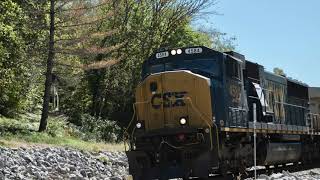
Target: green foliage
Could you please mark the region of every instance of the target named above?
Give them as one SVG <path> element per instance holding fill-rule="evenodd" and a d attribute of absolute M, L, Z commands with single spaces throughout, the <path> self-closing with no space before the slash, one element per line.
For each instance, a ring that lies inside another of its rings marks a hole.
<path fill-rule="evenodd" d="M 273 72 L 277 75 L 286 77 L 286 75 L 283 69 L 277 67 L 273 69 Z"/>
<path fill-rule="evenodd" d="M 40 117 L 39 115 L 27 113 L 28 114 L 20 114 L 20 115 L 13 118 L 0 117 L 0 135 L 4 135 L 8 133 L 11 134 L 23 134 L 36 133 L 39 123 L 38 121 Z M 58 116 L 56 117 L 50 117 L 49 120 L 49 129 L 46 133 L 51 136 L 54 137 L 61 137 L 65 136 L 68 125 L 67 124 L 66 117 L 62 116 Z"/>
<path fill-rule="evenodd" d="M 168 47 L 173 48 L 179 47 L 198 46 L 202 46 L 211 47 L 213 42 L 212 42 L 210 37 L 207 33 L 195 30 L 188 24 L 185 26 L 181 27 L 174 32 L 169 38 L 167 41 L 168 41 Z"/>
<path fill-rule="evenodd" d="M 132 105 L 134 101 L 134 90 L 140 80 L 141 65 L 144 60 L 159 48 L 171 48 L 201 45 L 211 47 L 217 50 L 224 51 L 234 49 L 234 38 L 230 38 L 217 30 L 201 30 L 194 28 L 191 24 L 193 17 L 200 14 L 204 6 L 197 6 L 206 0 L 188 0 L 194 2 L 193 6 L 177 1 L 159 1 L 139 0 L 118 0 L 104 5 L 102 10 L 86 12 L 93 17 L 105 17 L 105 14 L 112 14 L 107 18 L 103 18 L 103 22 L 80 28 L 72 27 L 63 29 L 60 27 L 76 24 L 80 22 L 79 18 L 71 18 L 67 15 L 63 16 L 58 16 L 62 12 L 57 12 L 57 26 L 55 66 L 53 70 L 60 99 L 60 112 L 68 116 L 68 120 L 50 119 L 47 132 L 40 134 L 38 138 L 36 134 L 38 117 L 31 121 L 27 118 L 19 118 L 19 121 L 11 119 L 3 120 L 6 128 L 2 128 L 2 133 L 12 133 L 7 129 L 22 129 L 19 139 L 26 135 L 28 141 L 40 142 L 53 141 L 63 137 L 79 138 L 89 140 L 114 142 L 119 141 L 122 132 L 120 127 L 125 127 L 132 116 Z M 38 112 L 41 108 L 44 85 L 44 73 L 46 56 L 48 32 L 48 5 L 46 1 L 40 1 L 31 0 L 25 1 L 7 0 L 0 3 L 0 114 L 10 118 L 22 112 Z M 71 55 L 74 47 L 82 47 L 81 41 L 86 45 L 92 43 L 102 48 L 112 47 L 121 44 L 121 48 L 117 48 L 107 53 L 103 53 L 93 56 Z M 107 59 L 116 59 L 121 61 L 109 68 L 82 70 L 80 65 L 98 62 Z M 91 31 L 100 33 L 99 38 L 87 39 L 73 39 L 72 46 L 58 39 L 65 39 L 83 36 Z M 112 35 L 104 35 L 113 31 Z M 86 3 L 96 3 L 90 0 Z M 83 12 L 79 11 L 71 15 Z"/>
<path fill-rule="evenodd" d="M 37 9 L 38 5 L 27 4 L 10 0 L 0 1 L 0 82 L 0 114 L 12 117 L 19 112 L 30 109 L 30 106 L 37 102 L 39 94 L 38 90 L 39 88 L 39 84 L 35 84 L 34 80 L 37 78 L 37 72 L 39 68 L 36 69 L 33 60 L 38 56 L 34 55 L 38 53 L 36 48 L 43 44 L 37 41 L 44 37 L 44 32 L 36 30 L 38 29 L 32 26 L 34 21 L 31 17 L 32 10 Z M 45 17 L 43 16 L 38 18 L 40 19 Z"/>
<path fill-rule="evenodd" d="M 0 2 L 0 14 L 1 12 L 0 21 L 0 85 L 0 114 L 13 115 L 12 109 L 18 108 L 19 104 L 19 100 L 23 97 L 21 93 L 24 82 L 21 76 L 20 76 L 23 71 L 24 67 L 21 63 L 17 63 L 23 53 L 24 43 L 22 35 L 23 27 L 20 23 L 23 19 L 22 9 L 15 3 L 9 0 Z"/>
<path fill-rule="evenodd" d="M 235 37 L 228 37 L 226 33 L 222 33 L 216 30 L 217 29 L 210 30 L 210 29 L 205 32 L 211 37 L 212 43 L 212 48 L 219 51 L 224 52 L 228 51 L 233 50 L 235 49 L 235 45 L 234 43 L 236 39 Z"/>
<path fill-rule="evenodd" d="M 65 146 L 79 149 L 83 150 L 96 151 L 104 150 L 119 151 L 123 151 L 123 144 L 107 143 L 100 143 L 93 141 L 84 141 L 83 137 L 87 137 L 85 133 L 81 132 L 78 128 L 67 123 L 65 116 L 59 116 L 49 117 L 48 122 L 48 131 L 41 133 L 34 131 L 38 128 L 39 122 L 39 116 L 34 114 L 24 114 L 17 118 L 13 119 L 0 116 L 0 146 L 23 146 L 34 143 L 39 144 L 46 144 L 45 146 L 51 145 L 60 146 Z"/>
<path fill-rule="evenodd" d="M 102 45 L 107 47 L 122 42 L 126 42 L 126 44 L 114 54 L 109 55 L 123 58 L 119 63 L 107 69 L 92 70 L 85 73 L 88 84 L 87 90 L 88 94 L 83 94 L 88 101 L 85 102 L 91 104 L 88 108 L 80 114 L 89 113 L 97 118 L 100 117 L 117 121 L 120 126 L 126 126 L 132 115 L 132 106 L 134 99 L 134 91 L 136 86 L 139 82 L 142 62 L 155 51 L 162 47 L 167 48 L 202 45 L 212 47 L 219 50 L 229 50 L 234 48 L 232 39 L 217 31 L 200 31 L 191 27 L 190 22 L 196 11 L 185 16 L 180 16 L 185 12 L 183 8 L 177 8 L 178 5 L 171 4 L 170 1 L 164 3 L 163 7 L 155 11 L 153 1 L 140 1 L 140 3 L 135 3 L 135 1 L 118 1 L 119 3 L 114 6 L 106 7 L 107 11 L 114 8 L 116 11 L 115 18 L 111 18 L 105 21 L 101 27 L 101 31 L 108 31 L 114 27 L 120 31 L 104 41 Z"/>
<path fill-rule="evenodd" d="M 122 140 L 120 136 L 121 132 L 121 128 L 117 125 L 115 121 L 111 121 L 104 119 L 100 118 L 96 118 L 87 114 L 83 114 L 81 118 L 82 125 L 80 129 L 83 132 L 85 132 L 83 139 L 88 140 L 100 141 L 102 140 L 106 142 L 118 142 Z"/>
<path fill-rule="evenodd" d="M 63 112 L 69 116 L 69 121 L 74 124 L 80 126 L 81 124 L 81 117 L 83 113 L 87 112 L 90 108 L 91 98 L 89 94 L 88 89 L 87 81 L 83 78 L 79 79 L 73 78 L 69 78 L 66 80 L 73 80 L 73 82 L 66 82 L 67 86 L 62 86 L 63 89 L 60 91 L 61 101 L 61 109 L 63 109 Z"/>

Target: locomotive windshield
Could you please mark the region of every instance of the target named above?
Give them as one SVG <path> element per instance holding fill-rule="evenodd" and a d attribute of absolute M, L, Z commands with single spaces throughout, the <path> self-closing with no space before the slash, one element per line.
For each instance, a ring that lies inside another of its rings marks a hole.
<path fill-rule="evenodd" d="M 165 62 L 165 63 L 149 65 L 151 66 L 147 67 L 146 66 L 147 73 L 144 75 L 150 74 L 157 73 L 165 71 L 186 70 L 189 70 L 193 72 L 205 75 L 209 75 L 215 77 L 220 75 L 220 67 L 217 61 L 218 60 L 210 59 L 191 59 L 193 60 L 188 60 Z"/>

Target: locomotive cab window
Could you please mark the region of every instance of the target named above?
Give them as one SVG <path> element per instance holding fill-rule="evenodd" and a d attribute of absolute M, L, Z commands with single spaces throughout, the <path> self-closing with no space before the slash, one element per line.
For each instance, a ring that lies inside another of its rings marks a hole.
<path fill-rule="evenodd" d="M 241 78 L 241 63 L 237 60 L 233 59 L 229 57 L 228 56 L 226 63 L 226 72 L 228 77 L 233 78 L 240 80 Z"/>
<path fill-rule="evenodd" d="M 217 61 L 213 59 L 195 59 L 191 60 L 184 60 L 183 63 L 184 63 L 181 67 L 180 69 L 187 69 L 195 72 L 200 74 L 202 73 L 201 72 L 206 73 L 211 75 L 212 76 L 220 76 L 220 71 L 219 67 L 220 67 Z M 198 71 L 202 71 L 200 72 Z"/>
<path fill-rule="evenodd" d="M 157 65 L 152 65 L 150 69 L 151 73 L 157 73 L 165 71 L 164 70 L 164 64 L 155 64 Z"/>
<path fill-rule="evenodd" d="M 170 63 L 165 63 L 165 70 L 167 71 L 171 71 L 175 69 L 175 68 L 174 64 Z"/>
<path fill-rule="evenodd" d="M 159 64 L 156 64 L 151 66 L 150 68 L 150 72 L 153 73 L 157 73 L 165 71 L 170 71 L 175 69 L 175 68 L 174 64 L 170 63 L 161 64 L 163 63 Z"/>

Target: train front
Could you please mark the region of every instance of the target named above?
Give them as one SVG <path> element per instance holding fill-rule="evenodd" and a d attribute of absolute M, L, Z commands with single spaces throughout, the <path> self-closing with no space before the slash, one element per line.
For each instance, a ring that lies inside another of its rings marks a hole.
<path fill-rule="evenodd" d="M 149 179 L 167 179 L 179 177 L 202 177 L 206 178 L 210 172 L 218 167 L 218 160 L 219 148 L 217 127 L 214 123 L 213 103 L 216 99 L 213 95 L 213 87 L 212 83 L 218 82 L 220 73 L 219 54 L 212 50 L 202 47 L 193 47 L 191 48 L 177 49 L 160 52 L 155 54 L 144 63 L 142 75 L 143 79 L 136 89 L 136 101 L 134 105 L 135 111 L 134 119 L 129 126 L 129 131 L 130 149 L 127 153 L 130 173 L 136 180 Z"/>

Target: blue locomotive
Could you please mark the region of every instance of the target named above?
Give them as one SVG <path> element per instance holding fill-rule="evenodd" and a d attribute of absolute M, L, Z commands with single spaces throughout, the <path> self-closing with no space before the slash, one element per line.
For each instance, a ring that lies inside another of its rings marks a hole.
<path fill-rule="evenodd" d="M 127 130 L 130 148 L 127 152 L 130 174 L 136 179 L 167 179 L 179 177 L 185 178 L 194 177 L 207 178 L 211 173 L 242 172 L 253 164 L 253 132 L 256 128 L 257 136 L 257 164 L 261 166 L 275 166 L 288 163 L 308 163 L 319 157 L 318 115 L 309 113 L 309 104 L 308 85 L 301 82 L 265 71 L 264 67 L 256 63 L 246 60 L 244 55 L 234 52 L 219 52 L 206 47 L 199 46 L 166 50 L 155 53 L 143 63 L 142 72 L 142 79 L 136 90 L 136 101 L 134 105 L 135 114 Z M 256 123 L 254 123 L 254 103 L 256 107 Z"/>

